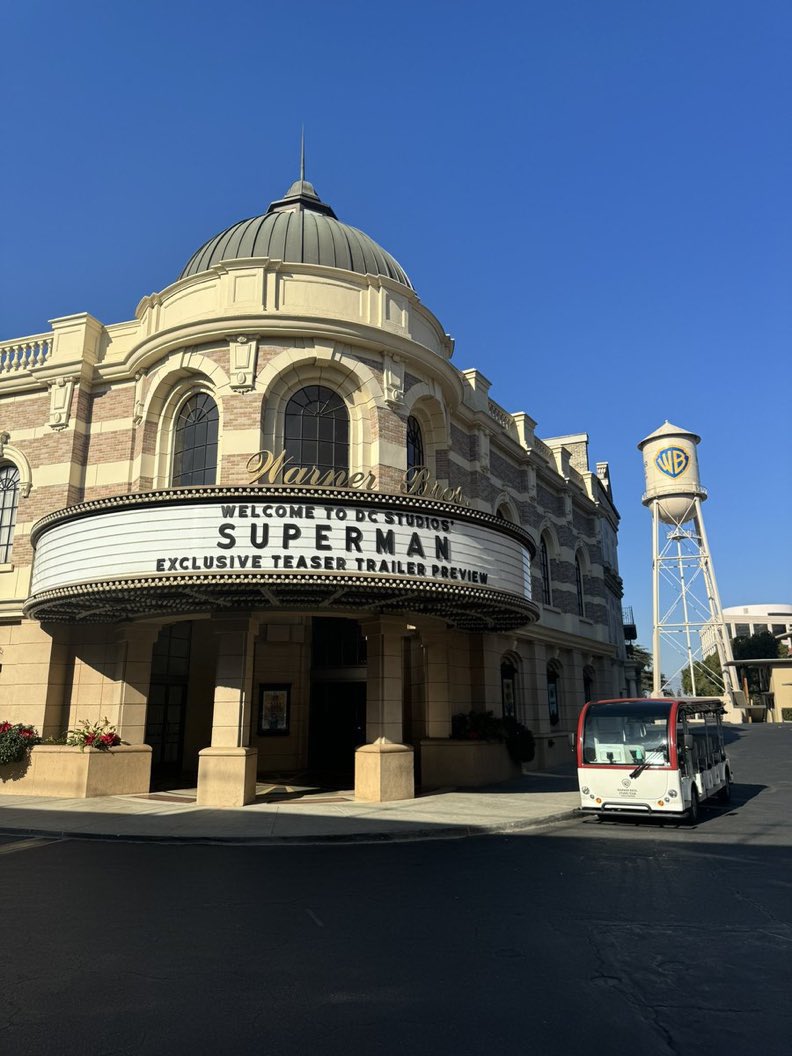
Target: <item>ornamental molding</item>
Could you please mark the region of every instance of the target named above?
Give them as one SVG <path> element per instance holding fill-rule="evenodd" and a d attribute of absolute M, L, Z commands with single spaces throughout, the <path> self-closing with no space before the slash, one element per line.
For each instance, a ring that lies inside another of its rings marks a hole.
<path fill-rule="evenodd" d="M 19 473 L 19 493 L 21 498 L 28 498 L 32 489 L 32 470 L 28 459 L 20 449 L 9 443 L 11 435 L 7 432 L 0 432 L 0 458 L 5 459 L 15 465 Z"/>
<path fill-rule="evenodd" d="M 383 356 L 383 383 L 385 402 L 390 409 L 396 411 L 403 411 L 405 404 L 404 377 L 404 363 L 401 357 L 385 352 Z"/>
<path fill-rule="evenodd" d="M 230 378 L 229 382 L 231 389 L 239 393 L 251 392 L 255 386 L 255 382 L 258 348 L 258 339 L 257 335 L 240 334 L 229 341 L 229 368 Z"/>
<path fill-rule="evenodd" d="M 72 397 L 76 380 L 74 376 L 63 376 L 47 382 L 50 398 L 49 427 L 55 431 L 60 431 L 68 428 L 70 422 Z"/>

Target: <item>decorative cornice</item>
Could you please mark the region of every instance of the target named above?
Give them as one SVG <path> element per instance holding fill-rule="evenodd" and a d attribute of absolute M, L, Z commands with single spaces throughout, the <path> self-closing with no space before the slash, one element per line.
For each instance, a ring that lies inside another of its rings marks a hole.
<path fill-rule="evenodd" d="M 182 576 L 129 577 L 116 581 L 97 581 L 45 591 L 30 597 L 25 605 L 25 615 L 46 622 L 91 622 L 112 623 L 136 617 L 223 608 L 304 610 L 319 608 L 331 611 L 410 612 L 441 617 L 454 627 L 471 631 L 510 631 L 537 621 L 540 609 L 535 603 L 506 592 L 447 582 L 407 582 L 400 576 L 341 572 L 325 574 L 280 571 L 259 573 Z"/>

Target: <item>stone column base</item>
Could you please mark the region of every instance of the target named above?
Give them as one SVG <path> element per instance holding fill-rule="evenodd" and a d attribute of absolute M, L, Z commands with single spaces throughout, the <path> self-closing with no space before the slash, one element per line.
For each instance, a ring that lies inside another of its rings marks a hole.
<path fill-rule="evenodd" d="M 257 749 L 249 747 L 210 747 L 199 751 L 199 762 L 197 796 L 197 805 L 215 807 L 238 807 L 255 801 L 256 790 Z"/>
<path fill-rule="evenodd" d="M 376 802 L 382 802 L 414 798 L 414 753 L 411 747 L 387 741 L 382 737 L 373 743 L 363 745 L 355 751 L 355 799 Z"/>

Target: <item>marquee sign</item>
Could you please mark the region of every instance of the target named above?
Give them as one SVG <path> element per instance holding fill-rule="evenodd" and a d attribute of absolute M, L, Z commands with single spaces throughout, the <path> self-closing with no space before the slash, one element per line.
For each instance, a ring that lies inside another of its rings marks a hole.
<path fill-rule="evenodd" d="M 177 595 L 180 608 L 224 605 L 224 595 L 251 607 L 300 603 L 325 591 L 336 607 L 380 605 L 443 614 L 460 609 L 459 617 L 446 616 L 460 625 L 479 622 L 492 627 L 518 626 L 535 619 L 531 596 L 531 541 L 518 527 L 458 506 L 401 496 L 341 491 L 317 497 L 310 489 L 281 489 L 269 495 L 261 489 L 203 489 L 186 491 L 131 497 L 88 503 L 41 523 L 34 531 L 35 552 L 28 612 L 41 618 L 57 618 L 57 611 L 78 619 L 75 598 L 106 598 L 137 591 L 137 604 L 156 609 L 156 596 Z M 146 603 L 139 595 L 143 588 L 153 600 Z M 494 607 L 502 615 L 485 616 Z"/>

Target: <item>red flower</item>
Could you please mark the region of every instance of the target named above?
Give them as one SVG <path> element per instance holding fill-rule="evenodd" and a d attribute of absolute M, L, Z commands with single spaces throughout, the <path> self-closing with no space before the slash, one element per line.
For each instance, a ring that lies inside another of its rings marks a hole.
<path fill-rule="evenodd" d="M 7 721 L 3 721 L 5 722 L 0 723 L 0 734 L 4 733 L 11 729 L 11 723 Z"/>
<path fill-rule="evenodd" d="M 26 739 L 30 739 L 35 737 L 35 732 L 32 728 L 28 727 L 24 727 L 19 730 L 20 736 Z"/>
<path fill-rule="evenodd" d="M 96 734 L 92 733 L 85 734 L 85 744 L 90 746 L 94 743 L 96 738 Z"/>
<path fill-rule="evenodd" d="M 114 733 L 103 733 L 100 738 L 101 743 L 107 746 L 112 746 L 116 745 L 119 741 L 118 735 Z"/>

